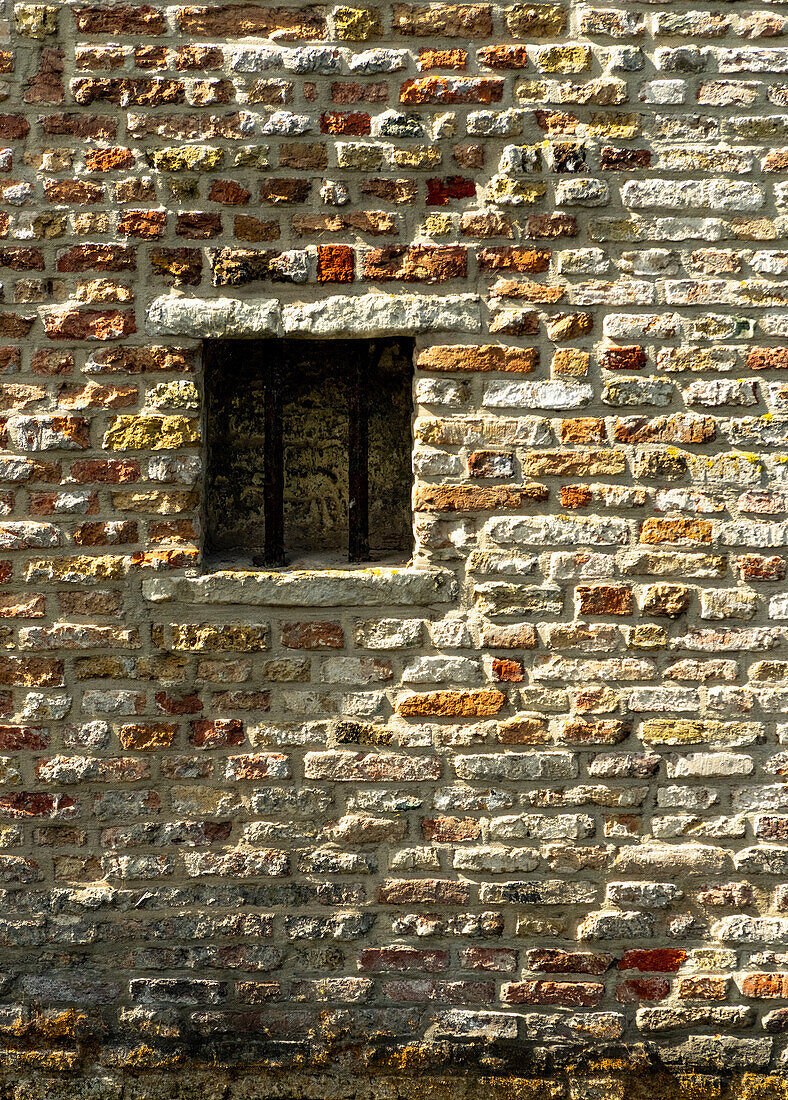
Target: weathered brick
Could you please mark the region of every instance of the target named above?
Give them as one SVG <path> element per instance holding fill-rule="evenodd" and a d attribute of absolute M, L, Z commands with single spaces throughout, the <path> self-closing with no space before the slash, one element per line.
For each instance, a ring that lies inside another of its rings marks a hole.
<path fill-rule="evenodd" d="M 441 691 L 407 696 L 398 703 L 397 712 L 404 717 L 427 716 L 481 716 L 497 714 L 506 702 L 506 695 L 495 689 L 485 689 L 476 691 L 462 692 Z"/>
<path fill-rule="evenodd" d="M 536 1098 L 722 1093 L 750 1100 L 782 1095 L 788 837 L 786 525 L 788 190 L 788 53 L 782 12 L 600 9 L 579 2 L 276 6 L 258 0 L 14 2 L 0 31 L 0 258 L 5 306 L 0 314 L 0 855 L 4 1095 L 232 1093 L 283 1081 L 299 1095 L 490 1091 Z M 271 511 L 271 393 L 266 368 L 281 361 L 286 565 L 260 565 Z M 362 472 L 367 420 L 371 561 L 346 563 Z"/>

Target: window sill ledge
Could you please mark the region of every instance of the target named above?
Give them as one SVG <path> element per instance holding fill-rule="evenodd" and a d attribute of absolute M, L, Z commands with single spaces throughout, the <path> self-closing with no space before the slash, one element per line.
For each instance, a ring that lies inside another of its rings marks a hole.
<path fill-rule="evenodd" d="M 371 567 L 352 569 L 328 569 L 271 571 L 262 569 L 248 570 L 223 569 L 197 577 L 151 578 L 143 582 L 143 596 L 151 602 L 176 601 L 183 604 L 201 604 L 289 607 L 313 607 L 426 606 L 454 601 L 458 590 L 455 575 L 449 570 L 415 566 L 393 567 Z"/>

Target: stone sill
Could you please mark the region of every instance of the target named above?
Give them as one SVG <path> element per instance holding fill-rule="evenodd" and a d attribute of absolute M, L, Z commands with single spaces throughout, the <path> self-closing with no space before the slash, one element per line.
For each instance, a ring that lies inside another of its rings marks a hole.
<path fill-rule="evenodd" d="M 196 577 L 150 578 L 143 581 L 143 597 L 152 602 L 176 601 L 182 604 L 204 604 L 284 607 L 336 607 L 427 606 L 438 603 L 448 603 L 456 599 L 458 588 L 454 574 L 448 570 L 413 566 L 391 567 L 347 569 L 287 570 L 283 571 L 222 569 Z"/>

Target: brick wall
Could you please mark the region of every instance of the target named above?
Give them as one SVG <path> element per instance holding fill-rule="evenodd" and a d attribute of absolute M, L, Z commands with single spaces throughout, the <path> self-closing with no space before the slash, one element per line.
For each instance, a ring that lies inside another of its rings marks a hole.
<path fill-rule="evenodd" d="M 0 24 L 1 507 L 0 1063 L 3 1097 L 73 1097 L 78 1073 L 90 1098 L 465 1096 L 482 1088 L 496 1097 L 786 1096 L 784 1032 L 788 1024 L 787 638 L 788 272 L 788 49 L 783 5 L 628 3 L 311 4 L 3 3 Z M 303 572 L 213 568 L 203 557 L 204 337 L 402 337 L 416 340 L 413 564 L 395 568 Z"/>

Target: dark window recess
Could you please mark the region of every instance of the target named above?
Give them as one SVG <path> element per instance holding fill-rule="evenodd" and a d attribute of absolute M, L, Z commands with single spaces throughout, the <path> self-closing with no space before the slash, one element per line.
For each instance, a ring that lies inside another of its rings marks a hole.
<path fill-rule="evenodd" d="M 252 556 L 254 564 L 275 566 L 319 555 L 322 561 L 364 561 L 407 556 L 412 549 L 411 502 L 412 340 L 373 341 L 241 340 L 207 341 L 204 347 L 208 451 L 206 502 L 207 550 L 216 554 Z"/>

